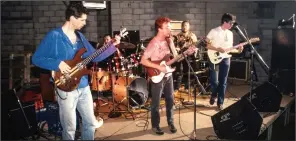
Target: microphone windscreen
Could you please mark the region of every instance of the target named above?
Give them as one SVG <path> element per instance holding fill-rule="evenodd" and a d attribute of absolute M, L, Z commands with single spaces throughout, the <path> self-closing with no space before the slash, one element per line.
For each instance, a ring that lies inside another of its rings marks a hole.
<path fill-rule="evenodd" d="M 231 27 L 238 28 L 239 24 L 237 22 L 233 23 L 233 26 Z"/>

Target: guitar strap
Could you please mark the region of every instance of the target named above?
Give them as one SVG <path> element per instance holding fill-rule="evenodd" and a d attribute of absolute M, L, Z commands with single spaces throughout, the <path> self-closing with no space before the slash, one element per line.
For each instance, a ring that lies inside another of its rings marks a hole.
<path fill-rule="evenodd" d="M 165 39 L 167 40 L 166 41 L 168 45 L 170 50 L 174 57 L 176 57 L 178 54 L 175 47 L 173 42 L 170 37 Z"/>
<path fill-rule="evenodd" d="M 172 42 L 171 38 L 166 38 L 166 41 L 169 47 L 170 51 L 173 55 L 174 59 L 177 55 L 178 57 L 178 54 L 173 41 Z M 181 58 L 176 62 L 180 62 L 181 59 L 182 61 L 182 56 Z"/>

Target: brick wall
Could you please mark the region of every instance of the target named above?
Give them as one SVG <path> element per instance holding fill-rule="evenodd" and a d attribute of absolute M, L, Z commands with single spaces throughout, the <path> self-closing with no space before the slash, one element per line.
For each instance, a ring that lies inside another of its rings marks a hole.
<path fill-rule="evenodd" d="M 278 20 L 284 18 L 286 19 L 290 17 L 295 10 L 296 6 L 296 2 L 282 2 L 278 1 L 268 2 L 212 2 L 188 2 L 184 1 L 180 2 L 158 1 L 115 1 L 111 3 L 112 23 L 112 30 L 119 29 L 120 26 L 124 26 L 129 30 L 140 30 L 140 39 L 147 39 L 151 37 L 155 34 L 154 29 L 154 22 L 157 17 L 162 16 L 167 16 L 174 20 L 178 21 L 189 20 L 191 24 L 191 29 L 198 37 L 205 36 L 213 28 L 219 25 L 222 14 L 228 12 L 237 16 L 237 20 L 247 31 L 249 37 L 259 37 L 261 41 L 258 49 L 256 49 L 270 68 L 272 41 L 272 29 L 277 27 Z M 255 62 L 255 66 L 259 81 L 263 81 L 267 80 L 267 76 L 257 60 Z M 240 39 L 239 35 L 234 32 L 234 39 L 235 43 L 239 43 Z"/>
<path fill-rule="evenodd" d="M 156 18 L 160 16 L 167 16 L 174 20 L 180 21 L 185 20 L 191 20 L 191 28 L 193 32 L 199 35 L 204 34 L 205 21 L 201 20 L 205 18 L 205 3 L 198 3 L 176 2 L 168 2 L 136 1 L 125 1 L 121 2 L 117 1 L 118 2 L 112 2 L 111 6 L 112 20 L 112 29 L 114 30 L 119 29 L 122 25 L 129 30 L 140 30 L 140 39 L 144 39 L 152 37 L 155 33 L 154 24 Z"/>
<path fill-rule="evenodd" d="M 206 36 L 210 29 L 219 25 L 222 14 L 226 12 L 232 13 L 237 16 L 237 21 L 247 30 L 249 37 L 260 37 L 261 41 L 258 51 L 265 61 L 270 67 L 271 53 L 271 47 L 272 29 L 276 28 L 279 19 L 286 19 L 290 17 L 295 10 L 296 6 L 296 2 L 283 2 L 279 1 L 265 2 L 223 2 L 225 3 L 210 1 L 212 2 L 191 2 L 181 1 L 177 2 L 161 1 L 111 1 L 111 23 L 110 27 L 113 32 L 119 30 L 120 26 L 124 26 L 129 30 L 140 30 L 140 39 L 146 39 L 154 36 L 154 20 L 160 16 L 169 16 L 171 19 L 180 21 L 185 20 L 189 20 L 191 24 L 191 30 L 198 36 Z M 63 2 L 55 1 L 39 2 L 35 1 L 19 2 L 5 2 L 1 4 L 1 14 L 2 18 L 1 25 L 1 34 L 2 38 L 1 42 L 2 50 L 35 50 L 40 41 L 49 30 L 63 24 L 64 20 L 64 14 L 65 6 Z M 102 36 L 109 32 L 108 17 L 108 9 L 98 11 L 92 10 L 89 15 L 87 25 L 82 31 L 90 41 L 96 41 L 101 40 Z M 267 77 L 256 60 L 255 65 L 260 81 L 265 81 Z M 239 37 L 235 32 L 235 43 L 239 42 Z"/>
<path fill-rule="evenodd" d="M 2 51 L 21 51 L 25 50 L 34 51 L 47 32 L 57 27 L 62 26 L 65 20 L 65 11 L 66 7 L 62 1 L 47 1 L 43 2 L 39 1 L 26 1 L 20 2 L 14 1 L 16 2 L 5 2 L 0 6 L 2 6 L 1 17 L 2 17 L 1 24 L 1 31 L 2 39 L 1 41 Z M 104 10 L 90 10 L 88 17 L 87 24 L 82 31 L 87 38 L 91 41 L 98 41 L 102 36 L 108 32 L 108 23 L 107 25 L 108 13 L 106 9 Z"/>

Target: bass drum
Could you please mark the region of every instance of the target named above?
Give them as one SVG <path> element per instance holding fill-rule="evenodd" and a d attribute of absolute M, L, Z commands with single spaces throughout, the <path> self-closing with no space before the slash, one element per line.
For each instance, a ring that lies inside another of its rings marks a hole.
<path fill-rule="evenodd" d="M 122 103 L 126 105 L 128 104 L 127 99 L 128 99 L 127 96 L 129 96 L 129 105 L 133 107 L 137 106 L 141 106 L 145 104 L 148 98 L 148 94 L 147 83 L 146 79 L 139 77 L 119 77 L 116 81 L 114 85 L 113 92 L 114 100 L 118 103 Z"/>

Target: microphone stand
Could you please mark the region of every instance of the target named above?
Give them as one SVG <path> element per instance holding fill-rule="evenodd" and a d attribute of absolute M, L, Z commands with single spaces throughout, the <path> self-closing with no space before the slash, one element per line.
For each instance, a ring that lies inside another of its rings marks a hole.
<path fill-rule="evenodd" d="M 196 77 L 197 84 L 194 84 L 194 91 L 193 89 L 194 95 L 194 128 L 192 133 L 193 137 L 193 140 L 197 140 L 196 137 L 196 113 L 197 109 L 196 98 L 197 94 L 196 93 L 196 89 L 197 85 L 198 85 L 201 91 L 201 93 L 205 94 L 206 92 L 204 88 L 201 84 L 197 75 L 194 72 L 195 79 Z M 189 68 L 193 73 L 194 71 L 187 58 L 185 54 L 184 53 L 183 51 L 182 54 L 184 58 L 184 59 L 187 63 Z"/>
<path fill-rule="evenodd" d="M 139 50 L 140 47 L 140 50 L 144 50 L 145 48 L 143 44 L 143 40 L 141 38 L 140 42 L 141 43 L 137 45 L 136 52 L 136 56 L 138 54 Z"/>
<path fill-rule="evenodd" d="M 188 80 L 187 78 L 188 82 L 187 80 L 188 86 L 188 97 L 187 101 L 184 101 L 183 104 L 188 105 L 193 105 L 194 104 L 191 100 L 190 102 L 191 92 L 190 80 L 191 74 L 190 75 L 191 72 L 189 66 L 188 69 L 188 76 L 187 74 Z M 188 62 L 187 63 L 190 61 L 186 58 L 186 59 Z M 182 54 L 185 59 L 183 52 L 182 53 Z M 181 61 L 180 63 L 182 63 Z M 181 79 L 180 81 L 182 81 Z"/>
<path fill-rule="evenodd" d="M 240 36 L 244 38 L 245 42 L 246 40 L 250 46 L 251 50 L 251 56 L 250 75 L 251 78 L 250 79 L 251 83 L 250 81 L 251 88 L 250 86 L 250 93 L 249 91 L 250 95 L 249 100 L 252 104 L 251 100 L 252 102 L 252 98 L 253 82 L 253 74 L 254 58 L 254 54 L 255 54 L 257 59 L 259 62 L 262 67 L 263 65 L 263 68 L 266 74 L 268 75 L 269 73 L 269 67 L 265 62 L 260 55 L 256 50 L 252 44 L 247 37 L 246 37 L 238 26 L 239 25 L 235 23 L 233 26 L 234 26 L 236 30 L 239 34 Z"/>

